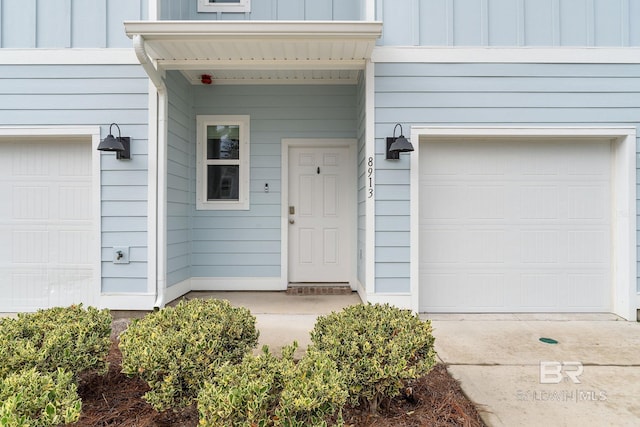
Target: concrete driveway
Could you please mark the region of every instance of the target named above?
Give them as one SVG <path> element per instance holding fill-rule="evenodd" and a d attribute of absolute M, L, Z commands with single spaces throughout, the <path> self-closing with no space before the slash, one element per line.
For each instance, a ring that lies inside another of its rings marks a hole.
<path fill-rule="evenodd" d="M 640 324 L 623 320 L 613 315 L 529 315 L 525 314 L 503 315 L 432 315 L 421 316 L 432 320 L 438 355 L 449 367 L 449 372 L 458 380 L 468 397 L 478 405 L 484 420 L 489 426 L 640 426 Z M 558 344 L 542 343 L 539 338 L 553 338 Z"/>

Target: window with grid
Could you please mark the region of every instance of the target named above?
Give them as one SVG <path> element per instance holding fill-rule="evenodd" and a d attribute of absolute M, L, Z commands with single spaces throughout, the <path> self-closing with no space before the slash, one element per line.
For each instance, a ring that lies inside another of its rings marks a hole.
<path fill-rule="evenodd" d="M 249 208 L 249 116 L 197 116 L 198 132 L 197 141 L 197 208 L 203 210 L 245 210 Z"/>

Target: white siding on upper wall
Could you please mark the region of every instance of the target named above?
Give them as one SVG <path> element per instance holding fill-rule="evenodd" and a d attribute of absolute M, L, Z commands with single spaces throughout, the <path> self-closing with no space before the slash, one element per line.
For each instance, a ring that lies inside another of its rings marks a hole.
<path fill-rule="evenodd" d="M 640 64 L 458 64 L 378 63 L 376 67 L 376 165 L 376 292 L 409 292 L 409 261 L 410 257 L 409 216 L 409 154 L 402 155 L 399 161 L 384 160 L 385 136 L 391 136 L 396 123 L 403 124 L 405 136 L 409 134 L 411 125 L 431 126 L 640 126 Z"/>
<path fill-rule="evenodd" d="M 124 20 L 143 20 L 148 18 L 148 0 L 0 0 L 0 48 L 124 48 L 131 47 L 131 41 L 125 34 L 123 24 Z"/>
<path fill-rule="evenodd" d="M 107 135 L 110 123 L 115 122 L 120 126 L 123 136 L 131 136 L 132 160 L 115 160 L 114 153 L 101 154 L 102 266 L 104 292 L 145 292 L 147 287 L 147 164 L 148 80 L 142 69 L 135 65 L 78 65 L 74 66 L 14 65 L 3 65 L 0 70 L 0 126 L 54 126 L 99 125 L 102 129 L 102 137 Z M 112 260 L 114 246 L 130 246 L 130 264 L 113 265 Z"/>
<path fill-rule="evenodd" d="M 246 13 L 223 13 L 215 12 L 197 13 L 197 0 L 161 0 L 160 7 L 160 19 L 167 20 L 328 20 L 360 20 L 364 2 L 370 0 L 251 0 L 251 11 Z"/>
<path fill-rule="evenodd" d="M 640 19 L 640 4 L 635 0 L 377 0 L 376 14 L 378 20 L 384 21 L 384 34 L 379 44 L 386 45 L 466 46 L 640 46 L 640 27 L 636 24 Z"/>
<path fill-rule="evenodd" d="M 357 138 L 356 86 L 299 86 L 295 85 L 243 86 L 214 86 L 208 87 L 200 86 L 193 88 L 195 115 L 250 115 L 250 141 L 250 211 L 194 211 L 192 226 L 192 277 L 281 277 L 281 139 L 286 138 Z M 195 193 L 191 193 L 191 205 L 195 207 Z M 195 170 L 191 170 L 191 181 L 195 183 Z M 265 193 L 264 189 L 266 182 L 269 186 L 269 192 Z"/>

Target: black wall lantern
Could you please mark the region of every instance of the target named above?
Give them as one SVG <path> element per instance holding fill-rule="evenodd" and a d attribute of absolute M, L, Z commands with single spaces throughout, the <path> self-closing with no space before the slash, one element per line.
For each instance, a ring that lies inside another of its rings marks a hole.
<path fill-rule="evenodd" d="M 404 137 L 402 127 L 399 123 L 395 125 L 393 133 L 393 137 L 386 137 L 386 159 L 391 160 L 398 160 L 401 152 L 409 152 L 414 151 L 413 145 Z M 400 125 L 400 136 L 398 137 L 395 136 L 396 128 Z"/>
<path fill-rule="evenodd" d="M 105 139 L 101 141 L 97 149 L 98 151 L 116 152 L 116 158 L 122 160 L 131 159 L 130 150 L 130 137 L 122 137 L 119 126 L 115 123 L 111 123 L 109 130 L 109 133 Z M 117 138 L 113 136 L 112 132 L 112 128 L 114 125 L 117 127 L 119 135 Z"/>

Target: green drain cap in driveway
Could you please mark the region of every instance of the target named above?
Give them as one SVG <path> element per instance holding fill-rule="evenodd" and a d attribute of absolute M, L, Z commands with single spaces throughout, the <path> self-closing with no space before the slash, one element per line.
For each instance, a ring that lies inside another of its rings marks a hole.
<path fill-rule="evenodd" d="M 551 344 L 558 344 L 558 341 L 554 339 L 550 338 L 543 337 L 538 340 L 544 343 Z"/>

